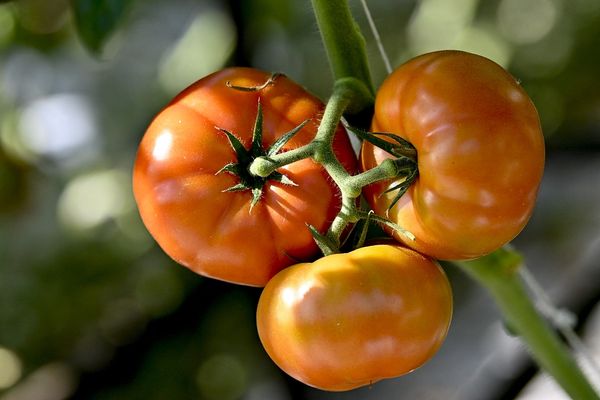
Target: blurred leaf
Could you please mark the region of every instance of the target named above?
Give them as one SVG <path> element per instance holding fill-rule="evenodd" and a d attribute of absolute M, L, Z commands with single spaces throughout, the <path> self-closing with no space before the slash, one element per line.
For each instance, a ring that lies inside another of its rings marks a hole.
<path fill-rule="evenodd" d="M 133 0 L 71 0 L 75 22 L 80 38 L 87 48 L 95 53 L 99 53 L 105 43 L 123 18 L 128 8 L 133 2 Z"/>

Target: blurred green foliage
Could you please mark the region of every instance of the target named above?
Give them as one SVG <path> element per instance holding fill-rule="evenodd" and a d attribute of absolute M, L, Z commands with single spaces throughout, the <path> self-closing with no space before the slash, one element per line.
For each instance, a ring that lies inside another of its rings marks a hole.
<path fill-rule="evenodd" d="M 102 48 L 103 43 L 108 39 L 120 22 L 133 0 L 71 0 L 73 18 L 79 34 L 79 36 L 85 45 L 94 52 L 99 52 Z"/>

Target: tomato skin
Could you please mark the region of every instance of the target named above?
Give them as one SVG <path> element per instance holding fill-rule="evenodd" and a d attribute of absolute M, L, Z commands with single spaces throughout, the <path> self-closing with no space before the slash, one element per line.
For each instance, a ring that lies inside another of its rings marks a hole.
<path fill-rule="evenodd" d="M 269 79 L 270 74 L 250 68 L 229 68 L 210 75 L 196 82 L 173 99 L 170 104 L 157 115 L 148 128 L 140 144 L 133 172 L 133 190 L 140 214 L 148 230 L 166 253 L 176 261 L 205 276 L 240 284 L 263 286 L 278 271 L 301 260 L 309 260 L 319 253 L 306 224 L 310 224 L 320 230 L 326 230 L 341 206 L 338 190 L 321 166 L 307 158 L 278 169 L 299 186 L 289 186 L 269 180 L 264 187 L 262 197 L 250 213 L 251 191 L 222 192 L 239 182 L 239 178 L 228 173 L 216 174 L 223 166 L 238 160 L 225 135 L 217 127 L 233 132 L 248 150 L 251 143 L 259 98 L 263 109 L 263 145 L 267 147 L 283 134 L 307 119 L 312 120 L 284 146 L 283 151 L 299 147 L 311 141 L 315 135 L 324 107 L 322 103 L 297 84 L 282 75 L 261 91 L 247 92 L 228 87 L 225 82 L 246 87 L 261 85 Z M 345 131 L 340 125 L 334 141 L 334 151 L 351 173 L 356 169 L 356 159 Z"/>
<path fill-rule="evenodd" d="M 346 254 L 335 254 L 322 258 L 311 264 L 299 264 L 281 271 L 268 283 L 260 297 L 257 312 L 257 324 L 259 336 L 266 351 L 278 366 L 291 376 L 310 386 L 331 391 L 343 391 L 371 384 L 382 379 L 403 375 L 420 366 L 434 355 L 447 335 L 452 313 L 452 295 L 448 281 L 443 271 L 436 262 L 409 249 L 387 245 L 377 245 L 362 248 Z"/>
<path fill-rule="evenodd" d="M 396 232 L 390 232 L 396 239 L 424 254 L 440 259 L 471 259 L 490 253 L 511 240 L 522 230 L 532 214 L 544 166 L 544 143 L 537 111 L 528 96 L 515 79 L 497 64 L 483 57 L 459 51 L 438 51 L 415 58 L 398 68 L 386 79 L 377 93 L 372 132 L 392 132 L 410 141 L 417 148 L 419 177 L 395 206 L 385 214 L 394 197 L 394 193 L 381 194 L 390 186 L 390 182 L 379 182 L 364 189 L 368 201 L 376 213 L 389 218 L 415 235 L 416 240 L 412 242 Z M 370 169 L 391 155 L 365 142 L 361 150 L 361 170 Z"/>

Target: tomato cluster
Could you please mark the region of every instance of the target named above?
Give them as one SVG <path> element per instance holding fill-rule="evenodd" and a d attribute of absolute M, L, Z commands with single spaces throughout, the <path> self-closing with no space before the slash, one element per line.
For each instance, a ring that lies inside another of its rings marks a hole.
<path fill-rule="evenodd" d="M 544 145 L 536 109 L 518 83 L 498 65 L 482 57 L 458 51 L 442 51 L 419 56 L 400 67 L 386 79 L 377 94 L 371 136 L 391 143 L 405 139 L 414 145 L 417 167 L 404 194 L 393 193 L 407 176 L 376 182 L 364 188 L 363 194 L 376 214 L 392 221 L 386 228 L 398 242 L 374 245 L 317 259 L 319 252 L 308 226 L 324 233 L 341 210 L 341 193 L 322 165 L 309 158 L 290 163 L 262 178 L 249 171 L 254 159 L 297 149 L 313 141 L 324 109 L 323 103 L 287 78 L 247 68 L 229 68 L 207 76 L 183 91 L 152 121 L 140 145 L 133 173 L 134 194 L 144 223 L 164 251 L 176 261 L 205 276 L 247 285 L 265 286 L 257 308 L 258 334 L 268 354 L 284 371 L 308 385 L 327 390 L 347 390 L 413 371 L 433 356 L 445 339 L 452 314 L 452 295 L 447 278 L 435 259 L 470 259 L 492 252 L 517 236 L 531 215 L 543 169 Z M 334 155 L 351 176 L 359 167 L 345 130 L 339 125 L 333 140 Z M 374 140 L 363 141 L 360 156 L 360 170 L 367 171 L 394 157 Z M 393 229 L 398 225 L 412 234 L 413 241 Z"/>

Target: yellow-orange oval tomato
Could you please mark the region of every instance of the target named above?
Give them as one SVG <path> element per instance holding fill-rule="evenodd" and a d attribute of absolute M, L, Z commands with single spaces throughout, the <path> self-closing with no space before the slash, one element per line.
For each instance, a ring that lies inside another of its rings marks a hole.
<path fill-rule="evenodd" d="M 250 149 L 260 100 L 262 111 L 262 146 L 267 148 L 280 137 L 306 120 L 311 119 L 280 151 L 285 151 L 302 146 L 314 138 L 324 106 L 318 99 L 284 76 L 279 76 L 260 90 L 245 91 L 230 86 L 249 88 L 262 85 L 269 80 L 270 74 L 250 68 L 229 68 L 203 78 L 186 89 L 156 116 L 148 128 L 140 144 L 133 172 L 133 189 L 140 214 L 148 230 L 166 253 L 176 261 L 203 275 L 235 283 L 262 286 L 281 269 L 302 260 L 309 260 L 319 252 L 306 224 L 310 224 L 320 231 L 326 230 L 340 208 L 340 192 L 322 167 L 308 158 L 278 169 L 298 186 L 288 185 L 275 180 L 266 180 L 259 201 L 251 207 L 254 196 L 252 190 L 226 191 L 240 182 L 240 177 L 227 172 L 217 173 L 226 165 L 240 162 L 223 129 L 236 136 L 246 149 Z M 334 150 L 341 161 L 351 172 L 356 166 L 356 159 L 346 134 L 341 126 L 334 139 Z"/>
<path fill-rule="evenodd" d="M 299 264 L 281 271 L 268 283 L 260 297 L 257 313 L 257 327 L 262 344 L 275 363 L 288 374 L 308 385 L 325 390 L 338 391 L 348 390 L 373 383 L 382 379 L 403 375 L 422 365 L 436 353 L 447 335 L 452 313 L 452 294 L 446 275 L 436 262 L 410 249 L 387 245 L 376 245 L 358 249 L 346 254 L 335 254 L 322 258 L 311 264 Z"/>
<path fill-rule="evenodd" d="M 414 58 L 394 71 L 384 82 L 377 93 L 372 131 L 395 133 L 412 143 L 417 151 L 419 176 L 395 206 L 387 211 L 396 193 L 383 193 L 393 182 L 379 182 L 366 188 L 364 192 L 371 206 L 377 214 L 386 216 L 414 235 L 417 239 L 412 242 L 396 232 L 390 232 L 396 239 L 425 254 L 440 259 L 470 259 L 492 252 L 514 238 L 524 227 L 532 213 L 544 167 L 544 143 L 537 112 L 529 97 L 514 78 L 497 64 L 481 56 L 459 51 L 438 51 Z M 361 151 L 361 166 L 363 170 L 373 168 L 391 155 L 365 141 Z"/>

